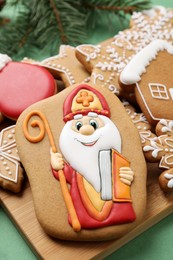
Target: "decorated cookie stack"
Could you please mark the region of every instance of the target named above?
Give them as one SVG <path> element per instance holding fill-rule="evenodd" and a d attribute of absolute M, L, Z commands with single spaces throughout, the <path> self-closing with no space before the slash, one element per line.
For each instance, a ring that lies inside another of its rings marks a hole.
<path fill-rule="evenodd" d="M 146 206 L 146 190 L 147 168 L 146 162 L 159 163 L 159 167 L 167 169 L 159 178 L 161 188 L 168 190 L 173 187 L 172 155 L 173 117 L 169 107 L 172 103 L 172 87 L 171 69 L 173 65 L 173 49 L 172 45 L 173 37 L 172 21 L 173 17 L 173 10 L 158 7 L 145 12 L 133 13 L 131 21 L 131 27 L 112 38 L 98 45 L 84 44 L 75 48 L 70 46 L 61 46 L 59 54 L 36 63 L 30 59 L 23 62 L 14 62 L 5 57 L 0 77 L 5 86 L 2 90 L 4 96 L 6 90 L 10 91 L 11 108 L 5 104 L 1 104 L 2 115 L 14 120 L 18 118 L 16 126 L 11 126 L 1 131 L 1 144 L 0 185 L 4 188 L 19 192 L 21 187 L 21 164 L 25 170 L 31 187 L 37 218 L 46 233 L 54 237 L 67 240 L 86 241 L 92 241 L 107 240 L 120 237 L 136 227 L 142 221 Z M 9 73 L 15 73 L 16 86 L 15 93 L 22 91 L 21 101 L 15 100 L 11 82 L 7 79 Z M 55 80 L 61 80 L 64 87 L 55 94 Z M 21 82 L 27 83 L 21 86 Z"/>

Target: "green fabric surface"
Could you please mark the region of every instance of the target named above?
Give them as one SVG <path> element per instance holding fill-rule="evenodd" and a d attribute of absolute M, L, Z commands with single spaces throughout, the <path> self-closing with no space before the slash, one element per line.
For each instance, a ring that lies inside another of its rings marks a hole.
<path fill-rule="evenodd" d="M 116 259 L 127 260 L 147 260 L 145 259 L 154 260 L 169 260 L 173 259 L 173 219 L 173 214 L 170 215 L 151 228 L 146 231 L 106 258 L 108 260 Z M 0 206 L 0 260 L 33 260 L 37 258 L 15 226 L 8 216 Z M 104 24 L 102 24 L 97 31 L 93 31 L 89 37 L 88 42 L 95 44 L 100 42 L 112 36 L 111 27 L 108 31 L 106 27 L 104 29 Z M 153 0 L 152 3 L 156 5 L 163 5 L 166 7 L 173 7 L 173 0 L 167 0 L 163 1 L 159 0 Z M 104 21 L 101 22 L 104 23 Z"/>

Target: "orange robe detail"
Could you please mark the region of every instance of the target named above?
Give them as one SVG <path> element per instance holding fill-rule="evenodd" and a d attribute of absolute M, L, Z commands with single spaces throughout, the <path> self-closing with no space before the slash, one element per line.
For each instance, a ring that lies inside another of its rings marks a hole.
<path fill-rule="evenodd" d="M 111 225 L 117 225 L 132 222 L 136 219 L 136 216 L 132 206 L 130 195 L 130 187 L 122 183 L 119 179 L 119 168 L 123 166 L 129 167 L 129 162 L 123 157 L 115 151 L 113 149 L 112 154 L 112 163 L 113 167 L 112 171 L 113 185 L 113 199 L 108 201 L 102 201 L 103 205 L 101 209 L 99 210 L 94 206 L 87 193 L 85 189 L 84 182 L 84 178 L 67 164 L 65 164 L 64 169 L 64 173 L 67 181 L 70 185 L 70 192 L 75 209 L 80 223 L 82 228 L 88 229 L 97 228 L 103 227 Z M 53 174 L 56 179 L 59 179 L 58 173 L 52 169 Z M 71 220 L 69 215 L 69 222 L 71 225 Z"/>

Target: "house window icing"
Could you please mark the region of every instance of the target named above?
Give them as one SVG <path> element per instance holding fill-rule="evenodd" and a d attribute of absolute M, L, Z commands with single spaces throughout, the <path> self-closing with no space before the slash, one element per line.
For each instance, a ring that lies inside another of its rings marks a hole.
<path fill-rule="evenodd" d="M 165 99 L 165 100 L 169 99 L 169 98 L 166 87 L 165 85 L 157 83 L 150 83 L 148 84 L 150 92 L 152 97 L 158 99 Z"/>

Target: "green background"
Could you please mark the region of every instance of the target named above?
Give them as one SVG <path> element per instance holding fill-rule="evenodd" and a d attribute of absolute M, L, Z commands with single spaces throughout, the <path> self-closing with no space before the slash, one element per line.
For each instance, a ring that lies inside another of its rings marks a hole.
<path fill-rule="evenodd" d="M 107 260 L 111 259 L 142 260 L 147 260 L 145 259 L 154 260 L 173 260 L 173 213 L 167 217 L 142 234 L 137 237 L 106 258 Z M 20 260 L 18 259 L 27 260 L 32 260 L 37 259 L 25 240 L 13 224 L 8 216 L 0 206 L 0 259 L 5 260 Z M 107 38 L 111 37 L 111 31 L 108 31 L 105 27 L 105 34 L 103 28 L 102 24 L 98 29 L 98 30 L 93 32 L 92 36 L 90 36 L 89 41 L 93 43 L 97 43 Z M 173 7 L 173 0 L 167 0 L 163 1 L 159 0 L 153 0 L 152 3 L 156 5 L 163 5 L 166 7 Z"/>

